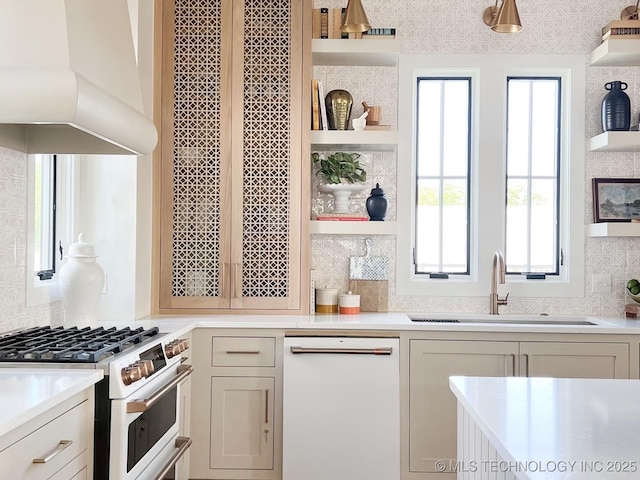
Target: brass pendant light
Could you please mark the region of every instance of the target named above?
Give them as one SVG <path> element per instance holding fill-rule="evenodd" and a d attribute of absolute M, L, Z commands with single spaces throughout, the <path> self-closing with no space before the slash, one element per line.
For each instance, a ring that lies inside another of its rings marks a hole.
<path fill-rule="evenodd" d="M 340 28 L 341 32 L 354 33 L 360 33 L 368 31 L 371 28 L 366 14 L 362 5 L 361 0 L 349 0 L 346 9 L 344 16 L 343 23 Z"/>
<path fill-rule="evenodd" d="M 498 9 L 496 0 L 496 5 L 487 8 L 483 14 L 483 19 L 485 24 L 489 25 L 494 32 L 501 33 L 516 33 L 522 31 L 522 26 L 516 6 L 515 0 L 503 0 L 503 2 L 499 9 Z"/>
<path fill-rule="evenodd" d="M 621 13 L 621 20 L 637 20 L 639 19 L 638 14 L 638 10 L 640 2 L 640 0 L 638 0 L 635 6 L 632 5 L 625 8 Z"/>

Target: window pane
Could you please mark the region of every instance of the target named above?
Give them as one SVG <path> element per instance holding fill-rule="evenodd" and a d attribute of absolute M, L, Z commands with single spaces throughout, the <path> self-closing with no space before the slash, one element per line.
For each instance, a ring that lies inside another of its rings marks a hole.
<path fill-rule="evenodd" d="M 532 123 L 535 127 L 532 131 L 532 174 L 536 176 L 554 176 L 556 171 L 557 131 L 559 127 L 557 120 L 559 98 L 558 93 L 559 82 L 555 80 L 539 80 L 533 82 Z"/>
<path fill-rule="evenodd" d="M 54 214 L 55 186 L 55 155 L 35 155 L 35 186 L 34 193 L 35 197 L 34 250 L 34 274 L 42 270 L 54 270 L 54 251 L 55 219 Z"/>
<path fill-rule="evenodd" d="M 469 273 L 468 247 L 469 243 L 468 202 L 470 147 L 469 143 L 470 127 L 470 78 L 418 78 L 418 130 L 417 151 L 416 250 L 416 273 L 444 272 L 451 273 Z"/>
<path fill-rule="evenodd" d="M 417 272 L 426 272 L 441 271 L 440 264 L 441 215 L 440 202 L 440 184 L 439 180 L 418 180 L 418 188 L 416 214 L 416 254 Z"/>
<path fill-rule="evenodd" d="M 559 274 L 557 259 L 559 254 L 558 223 L 559 173 L 558 175 L 560 78 L 508 78 L 507 181 L 506 260 L 508 273 L 532 272 Z"/>

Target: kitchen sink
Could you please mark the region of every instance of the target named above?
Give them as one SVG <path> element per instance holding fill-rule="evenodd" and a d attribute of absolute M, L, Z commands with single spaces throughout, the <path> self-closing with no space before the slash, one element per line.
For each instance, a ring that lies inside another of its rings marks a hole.
<path fill-rule="evenodd" d="M 461 315 L 457 316 L 453 315 L 448 315 L 444 316 L 438 315 L 426 315 L 414 314 L 409 316 L 412 322 L 427 323 L 450 324 L 514 324 L 537 325 L 562 325 L 585 326 L 596 326 L 599 324 L 585 317 L 573 317 L 547 316 L 541 315 L 537 316 L 525 315 L 490 315 L 482 314 L 470 316 Z"/>

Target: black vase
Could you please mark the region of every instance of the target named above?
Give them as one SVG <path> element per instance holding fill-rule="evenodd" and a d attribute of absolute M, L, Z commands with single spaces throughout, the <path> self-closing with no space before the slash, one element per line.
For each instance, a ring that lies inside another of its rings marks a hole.
<path fill-rule="evenodd" d="M 605 96 L 602 103 L 602 125 L 603 131 L 628 131 L 630 127 L 631 109 L 629 96 L 624 91 L 627 87 L 626 82 L 616 81 L 605 83 L 605 88 L 610 91 Z"/>
<path fill-rule="evenodd" d="M 367 198 L 366 203 L 366 208 L 371 221 L 383 221 L 386 214 L 387 207 L 388 205 L 388 201 L 378 183 L 376 183 L 376 187 L 371 190 L 371 195 Z"/>

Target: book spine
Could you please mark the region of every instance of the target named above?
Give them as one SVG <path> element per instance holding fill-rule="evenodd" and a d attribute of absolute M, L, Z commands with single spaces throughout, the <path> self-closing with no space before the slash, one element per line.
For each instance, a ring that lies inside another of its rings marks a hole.
<path fill-rule="evenodd" d="M 321 121 L 321 126 L 322 130 L 328 130 L 328 120 L 325 100 L 324 87 L 322 81 L 318 81 L 318 97 L 320 113 Z"/>
<path fill-rule="evenodd" d="M 362 38 L 384 37 L 395 38 L 396 34 L 396 28 L 372 28 L 365 32 L 364 31 Z"/>
<path fill-rule="evenodd" d="M 640 39 L 640 32 L 631 34 L 625 33 L 626 34 L 616 33 L 609 31 L 602 36 L 602 41 L 606 40 L 610 38 L 617 39 Z"/>
<path fill-rule="evenodd" d="M 342 7 L 341 10 L 340 25 L 342 25 L 344 21 L 344 16 L 346 12 L 346 7 Z M 341 36 L 339 38 L 346 39 L 350 38 L 348 32 L 344 32 L 340 31 Z"/>
<path fill-rule="evenodd" d="M 329 38 L 333 39 L 337 39 L 341 38 L 342 34 L 340 29 L 342 22 L 342 8 L 334 8 L 330 10 L 329 19 Z"/>
<path fill-rule="evenodd" d="M 325 39 L 329 39 L 329 8 L 320 8 L 320 18 L 321 22 L 320 24 L 321 28 L 320 32 L 320 38 Z"/>
<path fill-rule="evenodd" d="M 319 117 L 319 112 L 318 89 L 318 80 L 313 78 L 312 83 L 312 130 L 320 130 Z"/>
<path fill-rule="evenodd" d="M 312 38 L 317 39 L 321 38 L 321 25 L 320 12 L 320 8 L 314 8 L 312 11 Z"/>

